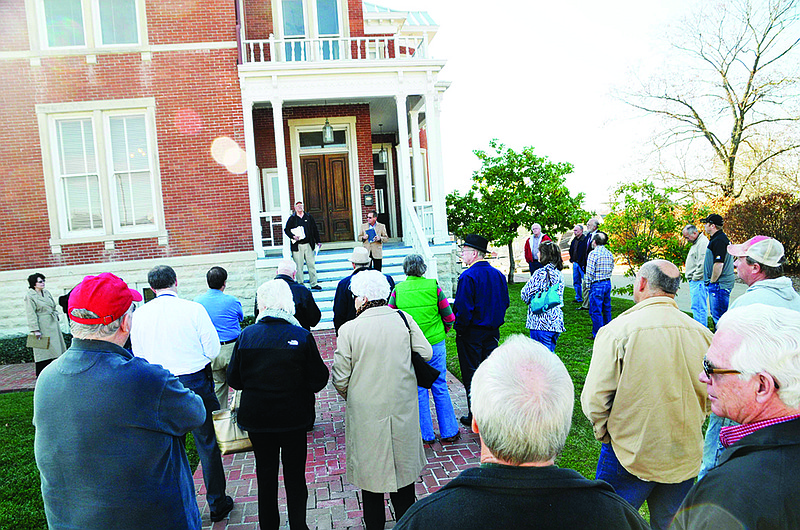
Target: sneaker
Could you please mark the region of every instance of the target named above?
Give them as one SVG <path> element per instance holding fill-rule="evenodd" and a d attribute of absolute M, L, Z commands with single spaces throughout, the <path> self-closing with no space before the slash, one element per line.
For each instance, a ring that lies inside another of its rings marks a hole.
<path fill-rule="evenodd" d="M 436 442 L 436 440 L 435 438 L 431 440 L 427 440 L 423 439 L 423 443 L 427 445 L 430 445 Z"/>
<path fill-rule="evenodd" d="M 210 518 L 212 522 L 216 522 L 220 521 L 224 519 L 229 515 L 232 510 L 234 506 L 234 501 L 230 496 L 226 496 L 225 503 L 223 508 L 217 511 L 211 511 Z"/>
<path fill-rule="evenodd" d="M 469 428 L 471 428 L 472 422 L 472 415 L 470 414 L 460 417 L 459 421 L 465 426 Z"/>
<path fill-rule="evenodd" d="M 322 287 L 320 285 L 316 285 L 311 287 L 312 290 L 322 290 Z"/>
<path fill-rule="evenodd" d="M 451 443 L 457 441 L 461 438 L 461 434 L 459 430 L 455 435 L 448 437 L 444 437 L 439 440 L 443 443 Z"/>

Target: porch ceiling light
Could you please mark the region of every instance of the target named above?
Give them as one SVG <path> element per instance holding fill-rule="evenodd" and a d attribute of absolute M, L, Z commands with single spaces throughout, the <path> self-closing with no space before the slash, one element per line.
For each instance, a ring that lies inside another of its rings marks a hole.
<path fill-rule="evenodd" d="M 322 130 L 322 136 L 323 144 L 330 144 L 334 142 L 334 133 L 333 128 L 330 124 L 327 117 Z"/>
<path fill-rule="evenodd" d="M 382 140 L 381 142 L 381 148 L 378 154 L 378 159 L 379 163 L 384 164 L 386 164 L 388 160 L 388 155 L 386 149 L 385 150 Z M 381 141 L 382 139 L 382 124 L 379 124 L 380 129 L 381 133 Z"/>

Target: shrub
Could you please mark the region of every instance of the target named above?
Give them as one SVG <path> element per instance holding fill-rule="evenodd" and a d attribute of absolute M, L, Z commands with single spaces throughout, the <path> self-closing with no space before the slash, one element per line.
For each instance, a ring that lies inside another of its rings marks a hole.
<path fill-rule="evenodd" d="M 728 211 L 724 226 L 725 231 L 732 242 L 741 243 L 756 235 L 763 235 L 779 240 L 784 245 L 786 260 L 785 264 L 787 268 L 795 270 L 800 266 L 800 231 L 796 230 L 800 223 L 800 199 L 791 194 L 782 192 L 774 192 L 768 194 L 757 196 L 735 204 Z"/>

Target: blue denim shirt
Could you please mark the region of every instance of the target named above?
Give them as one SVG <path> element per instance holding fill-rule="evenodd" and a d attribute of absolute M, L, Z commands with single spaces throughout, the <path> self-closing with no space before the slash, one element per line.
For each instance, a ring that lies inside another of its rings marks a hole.
<path fill-rule="evenodd" d="M 509 304 L 508 286 L 505 276 L 488 262 L 480 260 L 471 265 L 468 269 L 462 272 L 459 278 L 453 309 L 456 316 L 455 329 L 463 331 L 469 327 L 476 326 L 492 328 L 499 328 L 504 322 L 505 314 Z"/>
<path fill-rule="evenodd" d="M 204 423 L 206 414 L 202 400 L 161 367 L 134 356 L 117 345 L 106 341 L 73 339 L 71 347 L 40 374 L 34 394 L 35 457 L 40 473 L 46 517 L 51 530 L 79 528 L 83 530 L 139 530 L 147 528 L 200 529 L 201 525 L 191 472 L 181 436 Z"/>

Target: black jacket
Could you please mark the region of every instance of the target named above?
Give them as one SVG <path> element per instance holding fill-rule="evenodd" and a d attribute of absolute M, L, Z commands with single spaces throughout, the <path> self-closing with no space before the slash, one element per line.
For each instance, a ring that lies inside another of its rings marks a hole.
<path fill-rule="evenodd" d="M 248 431 L 265 432 L 285 432 L 311 428 L 315 418 L 315 394 L 326 386 L 329 375 L 328 369 L 321 357 L 314 339 L 310 332 L 281 319 L 266 316 L 244 329 L 236 342 L 227 373 L 228 382 L 231 387 L 242 391 L 238 419 L 239 426 Z"/>
<path fill-rule="evenodd" d="M 719 465 L 693 486 L 687 495 L 672 524 L 671 529 L 720 529 L 787 530 L 800 528 L 800 418 L 766 427 L 746 436 L 722 452 Z"/>
<path fill-rule="evenodd" d="M 286 275 L 277 275 L 275 279 L 281 279 L 287 282 L 291 290 L 295 306 L 295 316 L 302 326 L 309 331 L 314 326 L 318 324 L 321 318 L 321 312 L 314 299 L 310 290 Z"/>
<path fill-rule="evenodd" d="M 579 264 L 585 273 L 587 258 L 586 235 L 582 233 L 579 238 L 575 236 L 571 241 L 569 250 L 570 262 L 574 264 Z"/>
<path fill-rule="evenodd" d="M 333 321 L 336 332 L 338 336 L 338 329 L 345 323 L 356 318 L 355 299 L 350 289 L 350 284 L 353 276 L 364 270 L 373 270 L 366 266 L 354 269 L 351 275 L 339 281 L 334 298 L 333 309 Z M 383 273 L 387 279 L 390 289 L 390 294 L 396 284 L 390 275 Z"/>
<path fill-rule="evenodd" d="M 466 470 L 438 491 L 413 504 L 396 526 L 395 530 L 428 530 L 542 529 L 650 530 L 650 527 L 628 503 L 616 494 L 611 486 L 603 481 L 589 480 L 572 469 L 562 469 L 555 466 L 543 467 L 521 467 L 490 465 Z"/>
<path fill-rule="evenodd" d="M 291 250 L 294 252 L 298 251 L 298 245 L 307 243 L 314 247 L 321 241 L 317 225 L 312 216 L 305 212 L 302 218 L 293 213 L 287 221 L 284 231 L 291 243 Z M 294 241 L 291 229 L 299 226 L 304 227 L 306 237 L 298 241 Z"/>

